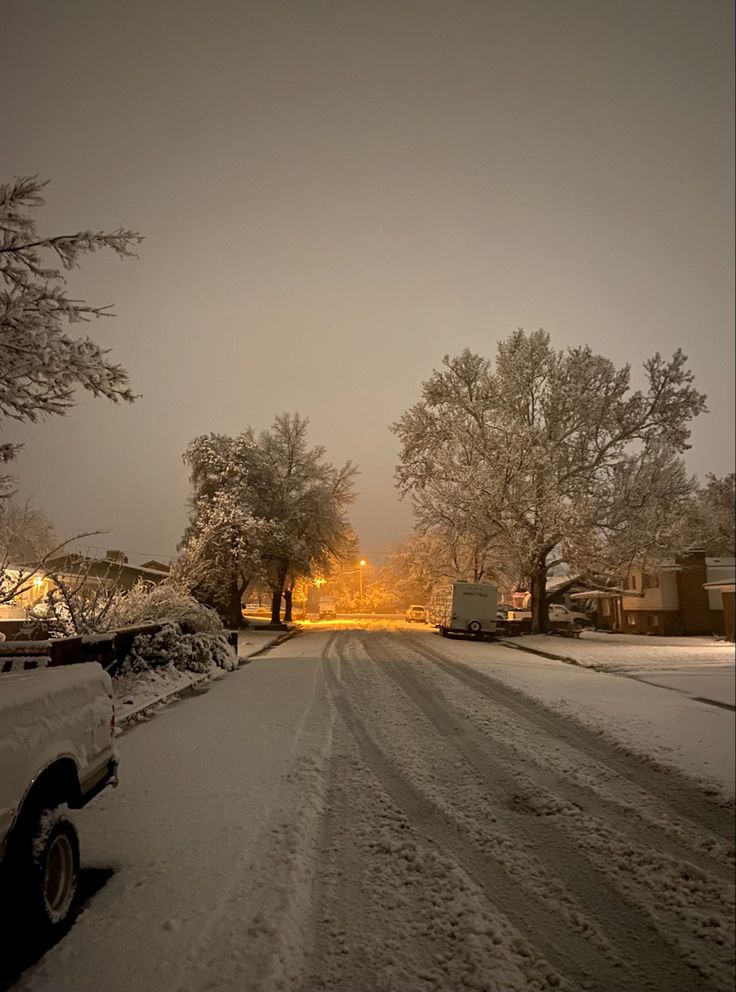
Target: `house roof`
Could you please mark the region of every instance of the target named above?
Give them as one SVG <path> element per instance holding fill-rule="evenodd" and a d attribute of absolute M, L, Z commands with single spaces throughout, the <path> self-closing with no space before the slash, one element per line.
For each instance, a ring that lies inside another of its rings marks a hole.
<path fill-rule="evenodd" d="M 48 560 L 39 571 L 76 574 L 82 570 L 88 570 L 90 574 L 96 574 L 99 578 L 102 571 L 102 578 L 121 576 L 144 578 L 161 581 L 165 574 L 159 570 L 136 566 L 107 558 L 95 558 L 73 553 Z"/>
<path fill-rule="evenodd" d="M 570 594 L 570 600 L 600 599 L 615 598 L 621 596 L 623 592 L 620 588 L 611 588 L 609 589 L 594 589 L 582 591 Z"/>

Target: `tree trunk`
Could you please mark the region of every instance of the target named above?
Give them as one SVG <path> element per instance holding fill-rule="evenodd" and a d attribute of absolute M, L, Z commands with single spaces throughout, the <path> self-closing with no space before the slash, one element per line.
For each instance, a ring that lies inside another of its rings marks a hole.
<path fill-rule="evenodd" d="M 229 592 L 226 622 L 231 629 L 238 629 L 243 625 L 242 606 L 242 601 L 240 588 L 240 584 L 236 580 L 231 583 Z"/>
<path fill-rule="evenodd" d="M 280 624 L 280 610 L 282 597 L 282 593 L 279 589 L 272 592 L 271 615 L 271 624 L 276 625 Z"/>
<path fill-rule="evenodd" d="M 284 622 L 287 623 L 292 622 L 292 612 L 293 588 L 290 587 L 285 589 L 283 594 L 284 600 Z"/>
<path fill-rule="evenodd" d="M 249 621 L 244 616 L 242 607 L 246 592 L 250 584 L 250 578 L 246 579 L 242 579 L 239 583 L 239 621 L 238 626 L 241 628 L 246 628 L 250 626 Z"/>
<path fill-rule="evenodd" d="M 547 572 L 546 555 L 539 559 L 531 576 L 532 633 L 547 633 L 549 628 L 548 607 L 546 590 Z"/>
<path fill-rule="evenodd" d="M 281 624 L 280 617 L 280 610 L 282 598 L 284 594 L 284 586 L 286 578 L 287 567 L 283 566 L 277 571 L 276 580 L 272 588 L 271 621 L 272 626 Z"/>

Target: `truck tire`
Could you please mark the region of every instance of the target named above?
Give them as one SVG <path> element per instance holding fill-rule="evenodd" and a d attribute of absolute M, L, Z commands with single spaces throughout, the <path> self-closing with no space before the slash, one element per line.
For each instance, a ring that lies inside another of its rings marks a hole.
<path fill-rule="evenodd" d="M 439 630 L 442 637 L 447 637 L 448 635 L 448 631 L 447 627 L 443 626 L 440 626 Z"/>
<path fill-rule="evenodd" d="M 471 634 L 477 635 L 481 632 L 482 626 L 481 622 L 477 620 L 471 620 L 468 624 L 468 629 Z"/>
<path fill-rule="evenodd" d="M 78 883 L 79 867 L 79 844 L 76 829 L 66 814 L 66 806 L 52 809 L 44 809 L 39 817 L 30 825 L 21 841 L 18 870 L 19 894 L 24 921 L 43 943 L 48 943 L 62 934 L 69 925 Z"/>

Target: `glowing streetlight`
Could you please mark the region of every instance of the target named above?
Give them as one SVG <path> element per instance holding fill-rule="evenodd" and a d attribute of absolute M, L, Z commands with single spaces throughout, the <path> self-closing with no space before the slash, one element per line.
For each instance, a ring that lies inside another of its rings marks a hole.
<path fill-rule="evenodd" d="M 363 612 L 363 570 L 367 563 L 362 558 L 359 563 L 359 584 L 360 592 L 359 596 L 360 606 L 360 611 Z"/>

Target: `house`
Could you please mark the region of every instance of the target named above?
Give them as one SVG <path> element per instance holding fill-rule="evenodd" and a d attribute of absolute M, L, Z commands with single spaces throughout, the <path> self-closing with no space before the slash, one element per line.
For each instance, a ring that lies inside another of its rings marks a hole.
<path fill-rule="evenodd" d="M 578 596 L 576 591 L 585 590 L 589 587 L 580 574 L 568 574 L 566 575 L 550 575 L 546 581 L 546 592 L 548 604 L 557 603 L 567 606 L 572 609 L 580 609 L 579 605 L 575 605 L 571 600 L 586 598 L 582 596 Z M 518 590 L 509 594 L 506 600 L 516 609 L 523 610 L 531 610 L 531 592 L 523 590 Z"/>
<path fill-rule="evenodd" d="M 734 617 L 736 596 L 736 584 L 733 579 L 730 581 L 721 581 L 709 582 L 703 585 L 709 596 L 720 594 L 723 607 L 723 632 L 726 640 L 733 642 L 736 641 Z"/>
<path fill-rule="evenodd" d="M 102 586 L 119 588 L 129 591 L 141 580 L 158 583 L 167 577 L 167 573 L 159 568 L 154 569 L 143 566 L 130 565 L 126 556 L 121 551 L 106 551 L 106 558 L 94 558 L 78 554 L 69 554 L 48 560 L 45 564 L 45 571 L 50 576 L 56 575 L 70 582 L 79 583 L 93 591 Z"/>
<path fill-rule="evenodd" d="M 162 572 L 167 574 L 170 572 L 171 568 L 169 564 L 163 563 L 156 560 L 151 560 L 143 563 L 139 568 Z"/>
<path fill-rule="evenodd" d="M 91 596 L 102 588 L 130 590 L 141 580 L 158 584 L 167 577 L 167 572 L 157 569 L 130 565 L 125 555 L 119 551 L 108 551 L 105 558 L 95 558 L 75 553 L 71 553 L 47 560 L 42 569 L 31 565 L 16 564 L 5 569 L 10 578 L 24 579 L 22 592 L 11 603 L 0 606 L 0 621 L 13 621 L 14 627 L 26 619 L 28 609 L 43 599 L 56 586 L 63 582 L 76 591 L 89 592 Z"/>
<path fill-rule="evenodd" d="M 570 598 L 596 600 L 598 607 L 599 627 L 618 632 L 666 636 L 679 635 L 723 635 L 726 631 L 726 604 L 729 585 L 733 584 L 736 567 L 736 559 L 708 557 L 703 550 L 693 549 L 679 557 L 647 566 L 631 567 L 620 590 L 592 590 L 575 594 Z"/>
<path fill-rule="evenodd" d="M 596 629 L 617 632 L 623 632 L 622 588 L 616 586 L 607 588 L 590 588 L 570 593 L 569 598 L 571 602 L 572 608 L 582 609 L 594 618 Z"/>

